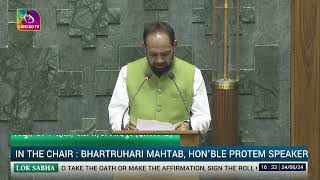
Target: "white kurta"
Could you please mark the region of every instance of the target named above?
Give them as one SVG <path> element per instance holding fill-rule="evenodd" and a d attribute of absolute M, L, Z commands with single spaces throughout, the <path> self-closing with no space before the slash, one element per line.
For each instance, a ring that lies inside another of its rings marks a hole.
<path fill-rule="evenodd" d="M 201 133 L 205 133 L 208 129 L 210 125 L 211 118 L 210 111 L 206 89 L 206 87 L 200 70 L 195 67 L 194 81 L 193 88 L 194 92 L 192 105 L 191 109 L 192 114 L 190 118 L 192 129 L 201 131 Z M 129 103 L 126 81 L 127 73 L 127 66 L 122 67 L 118 76 L 111 100 L 108 108 L 109 112 L 109 122 L 113 130 L 121 130 L 121 126 L 122 116 Z M 124 125 L 128 124 L 130 117 L 127 111 L 124 117 Z"/>

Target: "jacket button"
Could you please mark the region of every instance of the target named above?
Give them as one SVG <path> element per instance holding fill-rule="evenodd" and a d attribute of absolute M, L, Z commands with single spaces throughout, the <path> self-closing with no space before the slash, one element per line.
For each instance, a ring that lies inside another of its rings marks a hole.
<path fill-rule="evenodd" d="M 161 111 L 161 107 L 159 106 L 157 106 L 156 111 L 159 112 Z"/>

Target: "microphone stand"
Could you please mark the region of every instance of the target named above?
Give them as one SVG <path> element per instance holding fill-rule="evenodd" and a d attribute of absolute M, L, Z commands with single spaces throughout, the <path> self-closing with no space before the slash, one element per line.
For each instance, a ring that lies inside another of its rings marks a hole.
<path fill-rule="evenodd" d="M 189 130 L 192 130 L 191 122 L 190 117 L 190 111 L 188 111 L 188 109 L 184 99 L 182 95 L 182 93 L 179 88 L 175 80 L 175 77 L 173 72 L 171 71 L 169 71 L 168 74 L 169 79 L 170 79 L 174 82 L 175 86 L 177 89 L 184 105 L 186 111 L 188 116 L 189 124 Z"/>
<path fill-rule="evenodd" d="M 144 80 L 143 81 L 134 95 L 131 101 L 129 98 L 129 104 L 126 108 L 122 116 L 121 125 L 121 130 L 125 130 L 124 124 L 123 120 L 124 122 L 124 117 L 126 113 L 129 109 L 132 104 L 132 103 L 140 90 L 146 81 L 150 79 L 152 76 L 152 72 L 147 72 L 144 77 Z"/>

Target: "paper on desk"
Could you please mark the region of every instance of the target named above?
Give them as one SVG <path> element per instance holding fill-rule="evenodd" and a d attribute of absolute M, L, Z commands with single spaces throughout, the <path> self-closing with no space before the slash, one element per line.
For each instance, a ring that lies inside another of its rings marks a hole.
<path fill-rule="evenodd" d="M 154 131 L 159 130 L 175 130 L 175 126 L 170 123 L 157 121 L 155 120 L 148 120 L 138 119 L 137 122 L 137 129 L 140 130 L 156 130 Z"/>

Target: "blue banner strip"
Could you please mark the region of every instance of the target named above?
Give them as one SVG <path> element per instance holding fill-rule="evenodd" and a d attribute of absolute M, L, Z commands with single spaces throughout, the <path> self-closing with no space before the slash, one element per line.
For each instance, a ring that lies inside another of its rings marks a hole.
<path fill-rule="evenodd" d="M 231 161 L 279 161 L 277 162 L 286 161 L 308 161 L 308 152 L 307 147 L 303 146 L 227 146 L 229 147 L 219 146 L 214 147 L 210 146 L 204 146 L 200 147 L 11 147 L 11 161 Z"/>

